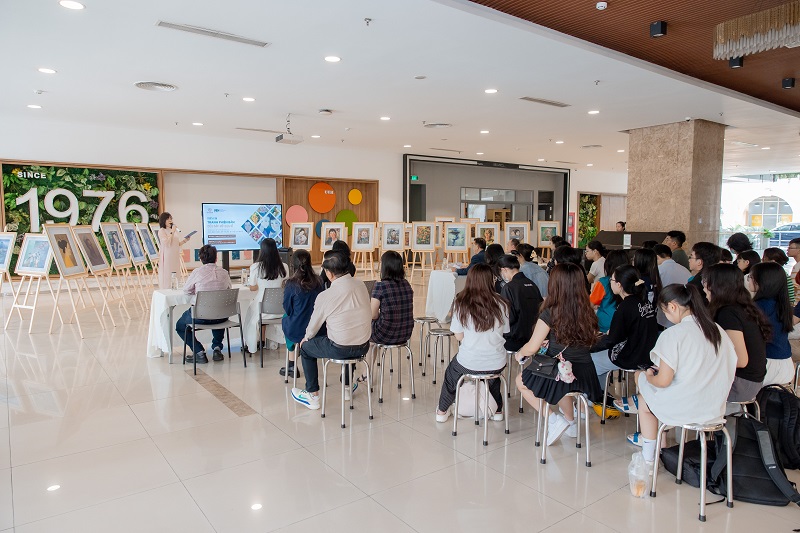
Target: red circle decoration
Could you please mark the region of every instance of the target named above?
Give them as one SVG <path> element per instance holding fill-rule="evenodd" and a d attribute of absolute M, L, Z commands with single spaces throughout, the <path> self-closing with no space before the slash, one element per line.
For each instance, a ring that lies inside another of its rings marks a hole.
<path fill-rule="evenodd" d="M 289 225 L 295 223 L 308 222 L 308 213 L 306 209 L 302 206 L 297 204 L 292 206 L 287 209 L 284 215 L 285 222 Z"/>
<path fill-rule="evenodd" d="M 308 196 L 309 203 L 312 209 L 321 214 L 327 213 L 333 209 L 336 201 L 336 196 L 334 190 L 328 183 L 322 182 L 318 182 L 310 188 Z"/>

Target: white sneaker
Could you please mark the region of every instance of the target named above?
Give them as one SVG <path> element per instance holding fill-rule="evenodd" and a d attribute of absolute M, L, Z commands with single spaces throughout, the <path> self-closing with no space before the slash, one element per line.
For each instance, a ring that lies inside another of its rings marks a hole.
<path fill-rule="evenodd" d="M 320 402 L 319 395 L 315 396 L 305 390 L 297 388 L 292 388 L 292 396 L 295 401 L 303 405 L 312 410 L 316 410 L 320 409 Z"/>
<path fill-rule="evenodd" d="M 568 420 L 569 425 L 565 432 L 565 436 L 573 438 L 577 438 L 578 432 L 578 428 L 577 423 L 573 422 L 571 423 L 570 424 Z"/>
<path fill-rule="evenodd" d="M 578 416 L 577 411 L 577 407 L 573 407 L 573 419 L 577 417 Z M 586 412 L 582 410 L 581 415 L 581 420 L 585 420 L 586 418 Z M 564 412 L 559 406 L 559 410 L 563 415 L 564 413 Z"/>
<path fill-rule="evenodd" d="M 444 414 L 439 414 L 437 409 L 436 418 L 436 422 L 441 423 L 447 422 L 452 413 L 453 407 L 452 405 L 447 408 L 447 409 Z"/>
<path fill-rule="evenodd" d="M 502 421 L 504 420 L 504 416 L 502 412 L 498 413 L 494 413 L 491 417 L 492 420 L 495 421 Z"/>
<path fill-rule="evenodd" d="M 547 438 L 547 446 L 552 445 L 556 441 L 560 439 L 569 426 L 568 421 L 561 415 L 555 415 L 555 419 L 551 418 L 549 424 Z"/>
<path fill-rule="evenodd" d="M 354 380 L 351 387 L 345 388 L 345 401 L 350 401 L 351 399 L 351 395 L 355 392 L 358 387 L 358 382 Z"/>

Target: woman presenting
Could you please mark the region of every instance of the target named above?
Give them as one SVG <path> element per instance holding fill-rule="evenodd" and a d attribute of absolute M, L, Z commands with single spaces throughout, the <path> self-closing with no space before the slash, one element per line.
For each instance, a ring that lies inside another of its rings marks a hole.
<path fill-rule="evenodd" d="M 187 242 L 190 238 L 179 239 L 171 214 L 166 211 L 159 216 L 159 227 L 158 236 L 160 244 L 159 255 L 159 285 L 161 289 L 166 289 L 170 288 L 172 274 L 180 272 L 180 260 L 179 255 L 181 246 Z"/>

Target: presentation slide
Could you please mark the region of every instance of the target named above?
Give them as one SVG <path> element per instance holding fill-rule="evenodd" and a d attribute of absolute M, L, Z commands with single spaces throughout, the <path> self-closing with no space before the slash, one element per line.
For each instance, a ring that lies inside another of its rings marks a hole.
<path fill-rule="evenodd" d="M 226 250 L 230 251 L 258 249 L 261 241 L 266 238 L 271 238 L 275 240 L 279 248 L 283 246 L 282 239 L 282 206 L 278 204 L 222 204 L 202 203 L 202 218 L 203 240 L 204 244 L 213 245 L 219 250 Z"/>

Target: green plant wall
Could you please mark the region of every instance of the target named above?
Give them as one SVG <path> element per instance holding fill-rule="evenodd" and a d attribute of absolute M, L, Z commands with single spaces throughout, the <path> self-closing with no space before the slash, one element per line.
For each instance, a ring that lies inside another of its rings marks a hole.
<path fill-rule="evenodd" d="M 587 194 L 580 194 L 579 199 L 578 224 L 578 242 L 577 247 L 582 248 L 596 236 L 599 230 L 598 210 L 599 198 L 597 195 Z"/>

